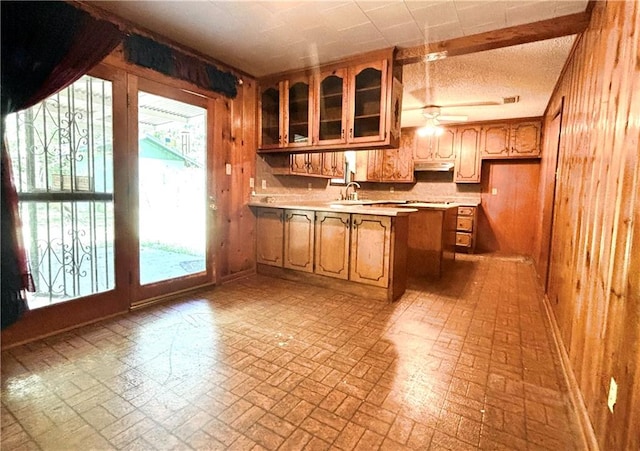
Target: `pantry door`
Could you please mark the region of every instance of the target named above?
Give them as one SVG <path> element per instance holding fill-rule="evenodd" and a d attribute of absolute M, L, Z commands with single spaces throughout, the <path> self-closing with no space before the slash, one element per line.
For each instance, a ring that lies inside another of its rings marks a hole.
<path fill-rule="evenodd" d="M 214 275 L 211 230 L 215 210 L 211 165 L 208 149 L 213 149 L 211 128 L 213 109 L 211 100 L 193 93 L 168 87 L 142 78 L 131 76 L 129 82 L 130 149 L 137 149 L 131 152 L 130 169 L 135 176 L 130 181 L 132 211 L 131 222 L 135 242 L 131 277 L 133 292 L 133 305 L 147 302 L 166 295 L 214 283 Z"/>

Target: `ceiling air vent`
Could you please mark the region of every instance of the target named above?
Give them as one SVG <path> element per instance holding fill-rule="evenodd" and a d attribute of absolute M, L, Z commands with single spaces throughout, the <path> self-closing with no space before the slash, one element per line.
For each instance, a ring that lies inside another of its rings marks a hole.
<path fill-rule="evenodd" d="M 519 96 L 512 96 L 510 97 L 505 97 L 503 98 L 503 102 L 504 104 L 508 104 L 517 103 L 519 100 Z"/>

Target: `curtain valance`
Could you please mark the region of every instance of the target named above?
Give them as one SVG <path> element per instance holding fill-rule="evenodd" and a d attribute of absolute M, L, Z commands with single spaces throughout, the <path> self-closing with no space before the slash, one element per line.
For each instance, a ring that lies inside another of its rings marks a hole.
<path fill-rule="evenodd" d="M 238 78 L 232 73 L 222 71 L 212 65 L 202 61 L 197 58 L 143 36 L 134 34 L 125 38 L 124 43 L 125 60 L 134 64 L 152 69 L 163 74 L 188 81 L 202 88 L 212 90 L 233 99 L 237 96 Z"/>

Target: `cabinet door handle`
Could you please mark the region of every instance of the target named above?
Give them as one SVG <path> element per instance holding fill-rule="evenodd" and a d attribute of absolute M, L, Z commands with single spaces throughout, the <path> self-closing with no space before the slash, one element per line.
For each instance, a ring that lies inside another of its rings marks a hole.
<path fill-rule="evenodd" d="M 286 133 L 284 136 L 284 144 L 287 144 L 288 142 L 288 136 Z"/>
<path fill-rule="evenodd" d="M 345 136 L 345 132 L 344 127 L 341 132 L 341 139 L 344 140 Z"/>
<path fill-rule="evenodd" d="M 350 128 L 349 134 L 349 138 L 352 139 L 353 137 L 353 128 Z"/>
<path fill-rule="evenodd" d="M 279 135 L 278 140 L 279 143 L 282 144 L 282 135 Z"/>

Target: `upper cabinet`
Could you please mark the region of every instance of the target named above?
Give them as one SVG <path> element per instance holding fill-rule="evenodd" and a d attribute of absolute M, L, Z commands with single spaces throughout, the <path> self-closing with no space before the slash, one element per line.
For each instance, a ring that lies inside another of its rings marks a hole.
<path fill-rule="evenodd" d="M 482 134 L 481 153 L 482 159 L 526 158 L 535 158 L 540 156 L 541 120 L 507 123 L 489 123 L 482 126 Z"/>
<path fill-rule="evenodd" d="M 347 88 L 348 84 L 347 71 L 346 67 L 323 72 L 316 78 L 315 91 L 318 93 L 314 113 L 316 127 L 314 133 L 318 136 L 314 144 L 325 145 L 345 144 L 347 137 L 347 121 L 348 105 L 347 98 L 348 92 Z"/>
<path fill-rule="evenodd" d="M 400 133 L 400 120 L 402 97 L 401 68 L 393 66 L 393 49 L 368 54 L 343 62 L 260 80 L 260 137 L 259 152 L 284 151 L 295 149 L 331 150 L 349 148 L 392 148 L 398 146 Z"/>
<path fill-rule="evenodd" d="M 413 150 L 413 139 L 411 134 L 403 134 L 401 138 L 399 148 L 395 149 L 382 149 L 372 150 L 365 152 L 356 152 L 356 164 L 355 181 L 362 182 L 379 182 L 402 183 L 411 183 L 415 182 L 414 173 Z"/>
<path fill-rule="evenodd" d="M 261 148 L 268 149 L 279 148 L 283 146 L 283 125 L 284 121 L 282 115 L 284 108 L 282 107 L 283 89 L 283 82 L 269 83 L 271 84 L 264 83 L 260 88 L 260 125 L 259 127 Z"/>
<path fill-rule="evenodd" d="M 456 128 L 444 128 L 442 134 L 436 135 L 421 136 L 415 130 L 414 147 L 414 162 L 418 163 L 439 162 L 447 162 L 454 161 L 455 157 L 455 146 Z M 405 132 L 403 130 L 403 137 Z"/>
<path fill-rule="evenodd" d="M 384 122 L 386 86 L 386 73 L 387 61 L 383 60 L 374 63 L 357 65 L 349 69 L 349 101 L 350 106 L 348 118 L 349 122 L 349 129 L 347 139 L 347 143 L 370 142 L 382 141 L 384 137 Z"/>
<path fill-rule="evenodd" d="M 459 183 L 480 183 L 481 167 L 480 146 L 481 126 L 466 125 L 457 127 L 456 141 L 457 139 L 454 172 L 454 182 Z"/>
<path fill-rule="evenodd" d="M 312 97 L 312 85 L 309 77 L 301 77 L 292 79 L 286 82 L 287 89 L 286 92 L 285 130 L 286 130 L 283 141 L 284 147 L 301 147 L 311 145 L 312 131 L 312 125 L 311 121 L 313 104 Z"/>
<path fill-rule="evenodd" d="M 282 80 L 262 83 L 260 90 L 260 138 L 261 148 L 266 149 L 297 148 L 310 145 L 312 141 L 312 125 L 311 120 L 313 113 L 313 103 L 311 77 L 300 76 Z"/>

